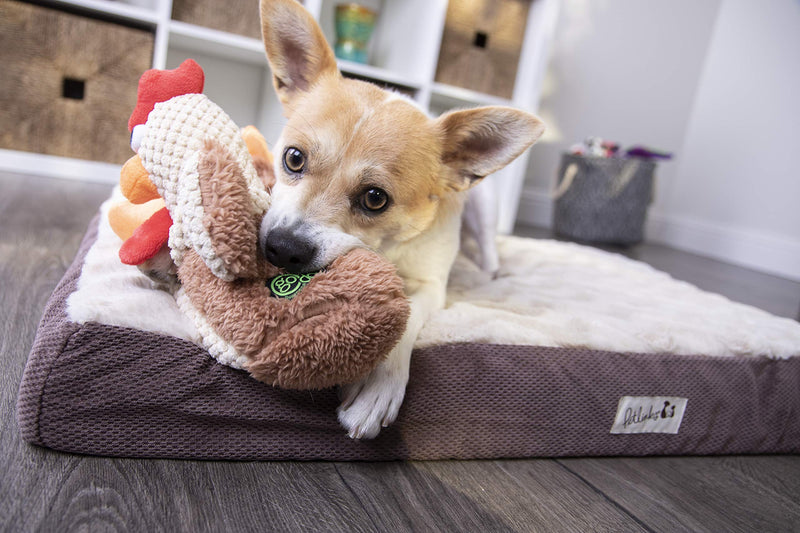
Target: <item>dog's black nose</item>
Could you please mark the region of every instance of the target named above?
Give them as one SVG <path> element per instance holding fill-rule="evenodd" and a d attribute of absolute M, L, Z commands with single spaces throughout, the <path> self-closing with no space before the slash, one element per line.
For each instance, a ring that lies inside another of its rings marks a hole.
<path fill-rule="evenodd" d="M 317 247 L 305 238 L 299 236 L 290 228 L 277 228 L 268 232 L 263 242 L 262 249 L 264 255 L 269 262 L 278 267 L 283 268 L 292 273 L 300 273 L 309 271 L 317 251 Z"/>

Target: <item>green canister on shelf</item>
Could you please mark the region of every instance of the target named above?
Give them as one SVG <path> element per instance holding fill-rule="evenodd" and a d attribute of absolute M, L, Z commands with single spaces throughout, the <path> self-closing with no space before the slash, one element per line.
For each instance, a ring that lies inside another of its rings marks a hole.
<path fill-rule="evenodd" d="M 368 62 L 368 44 L 374 28 L 376 17 L 376 13 L 370 9 L 361 5 L 353 3 L 337 5 L 335 20 L 337 39 L 335 47 L 335 54 L 338 58 L 365 64 Z"/>

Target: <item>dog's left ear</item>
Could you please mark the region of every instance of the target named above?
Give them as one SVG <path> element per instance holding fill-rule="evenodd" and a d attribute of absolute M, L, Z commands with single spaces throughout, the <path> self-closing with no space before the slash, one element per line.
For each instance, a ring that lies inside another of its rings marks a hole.
<path fill-rule="evenodd" d="M 275 89 L 288 116 L 287 106 L 296 95 L 308 91 L 323 75 L 340 76 L 334 54 L 327 42 L 321 29 L 302 5 L 297 0 L 261 0 L 260 7 L 263 39 L 269 64 L 272 71 Z"/>
<path fill-rule="evenodd" d="M 446 186 L 457 191 L 467 190 L 486 176 L 503 168 L 521 154 L 541 136 L 545 128 L 544 123 L 534 115 L 510 107 L 493 106 L 466 110 L 453 111 L 443 115 L 436 121 L 442 140 L 442 162 L 450 168 Z"/>

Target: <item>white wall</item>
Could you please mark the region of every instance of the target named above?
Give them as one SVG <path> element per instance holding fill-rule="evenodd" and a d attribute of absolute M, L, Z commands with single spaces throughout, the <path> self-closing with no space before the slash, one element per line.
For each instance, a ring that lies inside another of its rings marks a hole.
<path fill-rule="evenodd" d="M 532 191 L 541 197 L 551 188 L 561 153 L 572 144 L 590 136 L 599 136 L 626 144 L 643 143 L 679 153 L 682 146 L 696 90 L 720 0 L 658 2 L 653 0 L 563 0 L 562 8 L 539 112 L 549 127 L 545 137 L 533 150 L 527 184 L 529 196 Z M 675 170 L 675 164 L 662 165 L 659 184 L 671 180 Z M 549 223 L 549 211 L 539 208 L 533 215 L 538 223 Z"/>
<path fill-rule="evenodd" d="M 551 126 L 551 136 L 534 149 L 519 218 L 528 223 L 549 224 L 551 209 L 548 195 L 561 152 L 588 135 L 597 135 L 627 144 L 641 143 L 676 152 L 676 161 L 660 165 L 656 194 L 648 228 L 649 239 L 800 280 L 800 172 L 792 167 L 792 155 L 800 144 L 798 94 L 800 87 L 800 3 L 796 0 L 718 0 L 665 2 L 633 0 L 594 1 L 564 0 L 540 113 Z"/>
<path fill-rule="evenodd" d="M 725 0 L 721 5 L 714 34 L 699 85 L 675 178 L 663 191 L 659 209 L 664 218 L 661 229 L 655 228 L 654 237 L 667 242 L 677 241 L 685 248 L 800 280 L 800 120 L 800 3 L 796 0 L 770 0 L 759 2 L 747 0 Z"/>
<path fill-rule="evenodd" d="M 238 124 L 244 126 L 254 122 L 253 110 L 258 109 L 261 96 L 269 87 L 264 87 L 264 66 L 234 61 L 201 53 L 197 51 L 171 47 L 167 52 L 166 68 L 170 69 L 177 68 L 186 58 L 192 58 L 200 64 L 206 73 L 205 77 L 204 92 L 210 99 L 221 107 Z M 269 139 L 270 143 L 275 139 Z"/>

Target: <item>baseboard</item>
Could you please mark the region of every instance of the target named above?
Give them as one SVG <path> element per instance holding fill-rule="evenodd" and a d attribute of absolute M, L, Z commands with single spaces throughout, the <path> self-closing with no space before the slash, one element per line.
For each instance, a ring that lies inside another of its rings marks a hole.
<path fill-rule="evenodd" d="M 650 213 L 646 229 L 647 241 L 653 242 L 775 275 L 800 282 L 800 240 L 784 237 L 753 232 L 739 228 L 730 228 L 700 220 Z"/>
<path fill-rule="evenodd" d="M 118 183 L 121 165 L 33 153 L 12 150 L 0 149 L 0 170 L 23 174 L 30 174 L 39 176 L 68 179 L 113 184 Z"/>
<path fill-rule="evenodd" d="M 695 219 L 665 215 L 651 212 L 648 217 L 645 233 L 647 241 L 659 244 L 775 275 L 800 282 L 800 239 L 758 233 L 738 228 L 727 227 Z M 517 220 L 523 224 L 549 228 L 552 224 L 553 202 L 549 192 L 533 189 L 524 189 L 522 193 Z"/>

